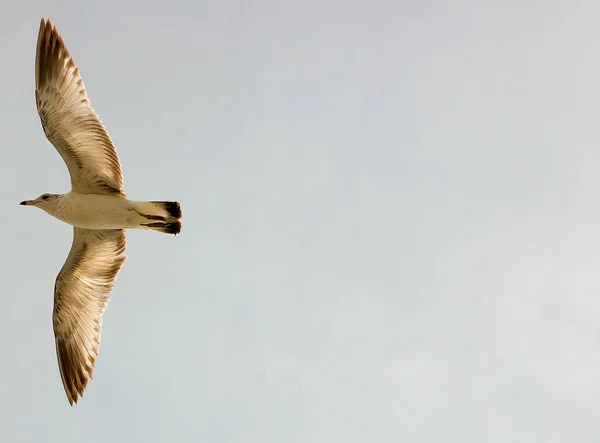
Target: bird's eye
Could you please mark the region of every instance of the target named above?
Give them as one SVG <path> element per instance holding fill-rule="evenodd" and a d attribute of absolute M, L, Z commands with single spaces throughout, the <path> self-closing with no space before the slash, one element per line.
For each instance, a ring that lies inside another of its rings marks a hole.
<path fill-rule="evenodd" d="M 49 196 L 50 195 L 45 194 L 40 197 L 44 200 L 47 200 Z"/>

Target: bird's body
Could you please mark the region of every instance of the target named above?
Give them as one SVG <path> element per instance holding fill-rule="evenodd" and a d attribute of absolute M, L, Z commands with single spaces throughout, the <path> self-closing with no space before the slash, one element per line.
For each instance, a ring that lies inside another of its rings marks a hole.
<path fill-rule="evenodd" d="M 131 229 L 135 228 L 150 229 L 147 225 L 157 221 L 174 222 L 178 220 L 177 215 L 173 216 L 162 206 L 167 202 L 150 202 L 130 200 L 119 194 L 84 194 L 71 191 L 61 195 L 48 195 L 44 203 L 38 206 L 48 213 L 58 219 L 75 227 L 86 229 Z"/>
<path fill-rule="evenodd" d="M 127 199 L 123 189 L 123 180 L 120 162 L 114 145 L 106 129 L 91 106 L 80 74 L 61 37 L 49 20 L 42 19 L 37 42 L 35 73 L 35 94 L 37 107 L 45 135 L 57 150 L 65 162 L 71 178 L 71 191 L 64 194 L 44 194 L 34 200 L 22 201 L 22 205 L 38 207 L 58 219 L 73 226 L 74 233 L 71 250 L 55 281 L 53 323 L 60 376 L 70 404 L 76 403 L 83 393 L 92 374 L 99 348 L 102 329 L 102 317 L 109 300 L 108 294 L 113 290 L 115 280 L 125 260 L 124 252 L 126 245 L 125 229 L 140 228 L 176 235 L 181 231 L 181 210 L 178 201 L 136 201 Z"/>
<path fill-rule="evenodd" d="M 135 203 L 118 195 L 84 194 L 72 192 L 56 197 L 56 205 L 48 209 L 48 213 L 61 220 L 75 227 L 86 229 L 120 229 L 137 228 L 149 221 L 135 210 Z"/>

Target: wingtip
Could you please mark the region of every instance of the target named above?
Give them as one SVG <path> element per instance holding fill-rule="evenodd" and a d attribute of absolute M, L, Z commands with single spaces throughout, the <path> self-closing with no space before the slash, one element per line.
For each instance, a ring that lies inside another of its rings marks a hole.
<path fill-rule="evenodd" d="M 50 19 L 46 19 L 42 17 L 40 22 L 40 26 L 38 34 L 38 39 L 37 43 L 38 51 L 37 49 L 38 55 L 36 55 L 36 66 L 38 62 L 37 57 L 38 59 L 40 45 L 44 38 L 49 38 L 47 37 L 52 31 L 53 26 L 50 21 Z"/>
<path fill-rule="evenodd" d="M 47 18 L 42 17 L 40 23 L 40 30 L 43 30 L 47 25 L 51 26 L 50 19 L 45 19 Z"/>
<path fill-rule="evenodd" d="M 40 35 L 45 34 L 49 34 L 53 32 L 57 32 L 56 28 L 52 23 L 50 19 L 42 17 L 40 21 L 40 28 L 39 33 Z"/>
<path fill-rule="evenodd" d="M 69 391 L 65 385 L 65 390 L 66 396 L 70 406 L 74 406 L 74 404 L 77 404 L 77 400 L 78 400 L 76 391 L 75 393 Z"/>
<path fill-rule="evenodd" d="M 78 404 L 79 399 L 83 396 L 83 392 L 79 392 L 76 390 L 72 392 L 67 391 L 66 387 L 65 389 L 67 394 L 67 399 L 71 407 L 72 407 Z"/>

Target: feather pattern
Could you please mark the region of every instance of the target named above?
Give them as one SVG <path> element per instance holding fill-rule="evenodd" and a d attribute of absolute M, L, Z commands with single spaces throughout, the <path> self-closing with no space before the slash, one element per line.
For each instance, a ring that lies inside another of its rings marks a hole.
<path fill-rule="evenodd" d="M 105 127 L 91 106 L 82 78 L 59 33 L 49 20 L 41 19 L 37 45 L 35 69 L 36 98 L 37 108 L 46 137 L 55 147 L 65 162 L 70 173 L 72 190 L 76 192 L 90 194 L 123 194 L 123 179 L 120 162 L 114 145 Z"/>
<path fill-rule="evenodd" d="M 102 317 L 110 299 L 108 295 L 113 289 L 115 280 L 126 259 L 124 253 L 126 246 L 125 230 L 89 230 L 75 227 L 71 250 L 56 280 L 55 286 L 53 323 L 60 374 L 70 404 L 77 403 L 78 398 L 83 395 L 88 381 L 92 376 L 95 360 L 98 355 L 102 329 Z"/>

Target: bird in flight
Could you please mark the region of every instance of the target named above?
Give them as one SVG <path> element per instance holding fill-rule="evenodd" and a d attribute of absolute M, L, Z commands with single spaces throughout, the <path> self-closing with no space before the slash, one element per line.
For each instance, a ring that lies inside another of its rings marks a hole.
<path fill-rule="evenodd" d="M 71 191 L 65 194 L 43 194 L 34 200 L 24 200 L 21 205 L 38 207 L 56 218 L 73 226 L 74 234 L 71 250 L 56 279 L 54 293 L 53 326 L 59 370 L 69 403 L 73 405 L 82 396 L 93 373 L 101 339 L 102 316 L 108 304 L 115 280 L 126 258 L 124 254 L 126 243 L 125 229 L 140 228 L 176 235 L 181 231 L 181 214 L 180 203 L 172 201 L 136 201 L 127 199 L 123 191 L 123 179 L 120 162 L 114 145 L 105 127 L 91 106 L 81 75 L 56 28 L 47 20 L 41 19 L 37 44 L 35 68 L 35 93 L 37 108 L 45 135 L 66 163 L 71 178 Z"/>

